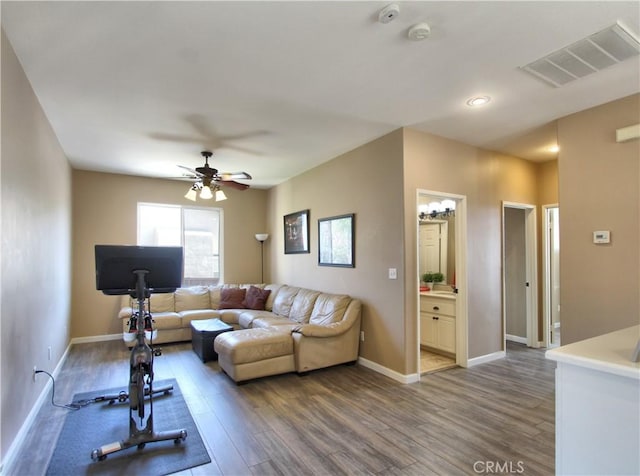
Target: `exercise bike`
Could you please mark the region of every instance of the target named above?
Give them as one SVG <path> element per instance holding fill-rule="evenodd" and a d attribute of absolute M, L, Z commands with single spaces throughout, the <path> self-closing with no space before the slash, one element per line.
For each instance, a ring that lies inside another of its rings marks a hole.
<path fill-rule="evenodd" d="M 112 395 L 105 398 L 111 405 L 115 400 L 122 401 L 129 400 L 129 438 L 104 445 L 92 451 L 91 456 L 92 460 L 103 461 L 109 454 L 135 446 L 141 449 L 148 443 L 171 440 L 178 444 L 185 440 L 187 436 L 186 429 L 157 432 L 153 430 L 153 396 L 157 393 L 163 393 L 168 394 L 174 386 L 166 386 L 154 391 L 153 386 L 153 365 L 154 351 L 146 342 L 145 337 L 148 332 L 153 332 L 153 320 L 151 314 L 145 310 L 150 294 L 145 277 L 148 271 L 139 269 L 133 271 L 136 277 L 136 287 L 131 296 L 137 300 L 138 309 L 132 316 L 129 322 L 129 332 L 135 332 L 136 343 L 131 350 L 130 361 L 130 374 L 127 394 Z"/>

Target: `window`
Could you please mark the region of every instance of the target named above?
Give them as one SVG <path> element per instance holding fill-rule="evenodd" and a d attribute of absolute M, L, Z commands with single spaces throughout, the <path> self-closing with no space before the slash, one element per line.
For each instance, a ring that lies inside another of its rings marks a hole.
<path fill-rule="evenodd" d="M 221 282 L 221 234 L 222 210 L 217 208 L 181 207 L 183 206 L 143 203 L 138 203 L 138 245 L 145 246 L 184 246 L 184 271 L 183 286 L 200 285 L 214 285 Z"/>

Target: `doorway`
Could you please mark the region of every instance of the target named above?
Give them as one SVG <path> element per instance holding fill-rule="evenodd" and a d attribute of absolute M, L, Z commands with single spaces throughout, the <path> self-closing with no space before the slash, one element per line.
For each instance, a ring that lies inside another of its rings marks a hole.
<path fill-rule="evenodd" d="M 538 334 L 537 295 L 536 209 L 535 205 L 507 202 L 503 202 L 503 234 L 502 239 L 503 261 L 503 321 L 504 349 L 507 349 L 506 340 L 524 344 L 531 347 L 539 347 Z"/>
<path fill-rule="evenodd" d="M 448 355 L 454 359 L 455 365 L 463 367 L 468 366 L 467 310 L 467 259 L 466 255 L 467 241 L 466 196 L 426 190 L 417 190 L 416 207 L 417 211 L 416 248 L 417 258 L 416 263 L 417 281 L 419 285 L 422 273 L 436 271 L 443 274 L 445 286 L 439 287 L 438 292 L 450 293 L 448 296 L 432 296 L 447 304 L 430 315 L 430 320 L 421 324 L 421 300 L 425 297 L 420 294 L 419 286 L 416 286 L 417 322 L 416 348 L 418 381 L 421 374 L 421 341 L 428 347 L 439 348 L 444 352 L 439 355 Z M 429 212 L 429 217 L 425 218 L 425 206 L 434 202 L 449 203 L 453 202 L 454 212 L 450 214 Z M 421 248 L 428 249 L 426 254 L 421 253 Z M 435 337 L 435 342 L 424 342 Z M 437 261 L 438 269 L 433 266 Z M 418 217 L 422 213 L 423 219 Z"/>
<path fill-rule="evenodd" d="M 543 346 L 548 347 L 556 347 L 561 345 L 560 300 L 560 251 L 559 228 L 559 208 L 557 204 L 543 206 L 544 218 L 543 228 L 544 232 L 542 237 L 543 245 L 543 306 L 543 327 L 546 333 L 543 337 Z"/>

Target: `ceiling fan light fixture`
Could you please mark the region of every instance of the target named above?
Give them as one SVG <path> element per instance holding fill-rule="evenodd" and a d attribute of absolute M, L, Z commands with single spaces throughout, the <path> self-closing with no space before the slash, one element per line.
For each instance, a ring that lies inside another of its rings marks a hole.
<path fill-rule="evenodd" d="M 195 202 L 197 197 L 197 188 L 194 184 L 194 187 L 193 185 L 183 197 L 189 200 Z"/>
<path fill-rule="evenodd" d="M 213 198 L 213 195 L 211 190 L 209 186 L 203 186 L 200 193 L 200 198 L 203 199 L 209 199 Z"/>
<path fill-rule="evenodd" d="M 218 188 L 215 192 L 215 200 L 216 202 L 226 200 L 227 198 L 223 190 L 222 190 Z"/>

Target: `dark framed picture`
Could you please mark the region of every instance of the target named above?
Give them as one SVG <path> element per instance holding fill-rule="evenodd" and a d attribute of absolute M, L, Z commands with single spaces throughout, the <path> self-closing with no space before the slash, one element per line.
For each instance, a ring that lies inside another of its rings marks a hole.
<path fill-rule="evenodd" d="M 355 214 L 346 214 L 346 215 L 324 218 L 318 220 L 318 263 L 320 266 L 355 267 Z"/>
<path fill-rule="evenodd" d="M 284 254 L 310 253 L 309 244 L 309 210 L 298 211 L 284 216 Z"/>

